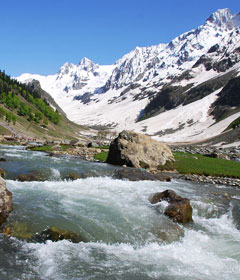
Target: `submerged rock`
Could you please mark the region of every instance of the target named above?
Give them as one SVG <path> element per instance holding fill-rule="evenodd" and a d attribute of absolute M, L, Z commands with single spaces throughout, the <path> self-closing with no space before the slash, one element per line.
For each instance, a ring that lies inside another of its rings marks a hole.
<path fill-rule="evenodd" d="M 66 180 L 72 180 L 70 181 L 76 180 L 80 178 L 80 175 L 76 173 L 72 172 L 70 173 L 66 176 L 63 178 Z"/>
<path fill-rule="evenodd" d="M 131 131 L 122 131 L 117 138 L 112 141 L 110 146 L 108 155 L 107 162 L 111 164 L 131 167 L 142 168 L 156 169 L 160 165 L 164 165 L 168 162 L 173 162 L 174 158 L 170 148 L 165 144 L 152 139 L 152 138 L 143 134 L 139 134 Z"/>
<path fill-rule="evenodd" d="M 64 230 L 62 230 L 54 226 L 52 227 L 50 227 L 44 230 L 40 233 L 36 235 L 35 240 L 38 242 L 45 242 L 48 240 L 55 242 L 63 240 L 68 240 L 74 243 L 82 242 L 80 241 L 86 242 L 85 238 L 84 238 L 78 234 L 75 233 L 70 231 Z"/>
<path fill-rule="evenodd" d="M 170 243 L 180 241 L 181 238 L 184 237 L 184 230 L 182 226 L 176 223 L 174 223 L 166 218 L 164 217 L 166 219 L 160 219 L 159 224 L 155 225 L 151 231 L 154 235 L 155 236 L 156 236 L 159 243 Z"/>
<path fill-rule="evenodd" d="M 162 201 L 167 201 L 168 205 L 165 209 L 164 214 L 174 221 L 175 222 L 180 223 L 184 223 L 193 222 L 192 215 L 192 207 L 188 198 L 183 198 L 175 193 L 174 191 L 170 190 L 165 190 L 167 191 L 157 193 L 155 194 L 149 199 L 152 204 L 155 204 Z"/>
<path fill-rule="evenodd" d="M 38 172 L 30 174 L 20 174 L 17 178 L 18 181 L 22 182 L 29 181 L 27 182 L 34 181 L 43 181 L 45 180 L 43 174 L 42 174 Z"/>
<path fill-rule="evenodd" d="M 62 230 L 54 226 L 47 228 L 40 233 L 36 233 L 32 232 L 28 224 L 20 223 L 16 222 L 7 226 L 3 231 L 4 235 L 14 237 L 21 240 L 24 240 L 28 242 L 32 242 L 43 243 L 47 241 L 48 240 L 55 242 L 63 240 L 68 240 L 74 243 L 75 243 L 82 242 L 80 241 L 86 242 L 87 240 L 78 234 L 75 233 L 67 230 Z"/>
<path fill-rule="evenodd" d="M 0 178 L 0 225 L 5 222 L 9 214 L 12 210 L 12 193 L 6 188 L 6 184 L 5 180 L 1 177 Z"/>
<path fill-rule="evenodd" d="M 151 173 L 141 169 L 135 168 L 129 168 L 125 167 L 127 168 L 117 170 L 116 169 L 113 175 L 114 180 L 115 179 L 127 179 L 130 181 L 150 180 L 153 181 L 159 180 L 160 181 L 171 181 L 171 178 L 168 176 L 160 173 L 154 174 Z"/>
<path fill-rule="evenodd" d="M 11 224 L 5 228 L 4 233 L 6 236 L 10 236 L 15 237 L 22 240 L 29 240 L 29 241 L 33 238 L 33 234 L 30 231 L 29 226 L 23 223 L 13 223 L 15 224 Z"/>

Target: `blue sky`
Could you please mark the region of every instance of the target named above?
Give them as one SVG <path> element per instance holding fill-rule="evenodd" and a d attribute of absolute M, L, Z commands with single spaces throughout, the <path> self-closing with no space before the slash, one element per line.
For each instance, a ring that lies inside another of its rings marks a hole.
<path fill-rule="evenodd" d="M 0 12 L 0 18 L 1 22 L 0 33 L 1 42 L 0 47 L 0 69 L 5 69 L 6 73 L 16 76 L 26 72 L 44 74 L 55 74 L 64 62 L 78 63 L 84 55 L 98 64 L 111 64 L 137 46 L 149 46 L 161 43 L 167 43 L 177 36 L 204 23 L 211 13 L 220 8 L 229 8 L 233 14 L 240 11 L 239 0 L 230 0 L 226 1 L 216 0 L 202 0 L 198 1 L 186 0 L 117 0 L 32 0 L 11 0 L 1 1 Z"/>

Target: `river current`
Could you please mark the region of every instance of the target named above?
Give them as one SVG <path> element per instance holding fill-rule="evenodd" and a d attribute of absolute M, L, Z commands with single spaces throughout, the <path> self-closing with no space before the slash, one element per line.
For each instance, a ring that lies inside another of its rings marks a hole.
<path fill-rule="evenodd" d="M 112 175 L 116 167 L 104 164 L 86 162 L 72 157 L 49 157 L 44 153 L 27 151 L 20 147 L 0 146 L 0 157 L 6 158 L 6 162 L 0 162 L 0 167 L 6 171 L 7 175 L 6 180 L 8 189 L 13 193 L 14 209 L 6 223 L 20 223 L 26 225 L 32 233 L 40 232 L 49 227 L 54 226 L 77 233 L 84 237 L 85 242 L 73 243 L 67 240 L 55 242 L 49 241 L 45 243 L 28 242 L 0 234 L 0 279 L 23 280 L 27 279 L 32 280 L 114 279 L 145 280 L 151 279 L 172 280 L 229 280 L 240 279 L 240 190 L 223 186 L 200 185 L 178 180 L 170 182 L 144 181 L 133 182 L 113 179 Z M 179 195 L 189 198 L 193 207 L 193 215 L 194 223 L 187 225 L 177 225 L 163 215 L 165 204 L 161 203 L 154 205 L 150 204 L 149 197 L 156 192 L 163 191 L 167 189 L 175 190 Z M 16 177 L 20 174 L 41 171 L 47 179 L 42 182 L 22 182 L 16 181 Z M 81 175 L 80 179 L 73 181 L 62 179 L 71 172 L 75 172 Z"/>

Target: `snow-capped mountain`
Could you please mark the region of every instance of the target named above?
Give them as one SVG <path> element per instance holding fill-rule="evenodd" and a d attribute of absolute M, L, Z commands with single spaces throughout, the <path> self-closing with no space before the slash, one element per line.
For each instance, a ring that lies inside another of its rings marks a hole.
<path fill-rule="evenodd" d="M 66 113 L 70 119 L 80 124 L 110 127 L 120 130 L 126 128 L 145 132 L 159 139 L 169 141 L 180 141 L 197 140 L 215 135 L 224 130 L 229 123 L 240 115 L 238 112 L 225 119 L 216 126 L 214 126 L 216 116 L 210 114 L 213 109 L 211 105 L 215 102 L 225 85 L 240 72 L 240 13 L 234 15 L 227 9 L 221 9 L 211 15 L 204 24 L 196 29 L 185 33 L 177 37 L 167 44 L 161 44 L 150 47 L 138 47 L 118 60 L 114 65 L 104 66 L 97 65 L 85 57 L 76 65 L 68 63 L 64 64 L 56 75 L 44 76 L 28 74 L 21 75 L 18 80 L 22 82 L 27 82 L 32 79 L 39 80 L 42 88 L 49 93 Z"/>

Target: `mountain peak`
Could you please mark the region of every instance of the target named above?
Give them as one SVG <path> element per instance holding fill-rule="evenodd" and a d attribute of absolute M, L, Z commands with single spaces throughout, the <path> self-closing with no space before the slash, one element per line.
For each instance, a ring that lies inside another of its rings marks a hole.
<path fill-rule="evenodd" d="M 87 71 L 95 71 L 99 66 L 100 65 L 96 64 L 92 61 L 86 57 L 83 57 L 79 63 L 78 66 L 84 70 Z"/>
<path fill-rule="evenodd" d="M 60 69 L 58 73 L 59 74 L 68 74 L 70 70 L 71 67 L 72 69 L 73 65 L 74 64 L 67 62 L 63 64 Z"/>
<path fill-rule="evenodd" d="M 215 12 L 206 20 L 206 24 L 212 23 L 213 24 L 218 27 L 225 27 L 228 29 L 232 29 L 234 26 L 233 21 L 233 17 L 231 14 L 230 10 L 227 8 L 223 9 L 219 9 Z"/>
<path fill-rule="evenodd" d="M 91 64 L 95 64 L 95 63 L 91 61 L 91 60 L 86 57 L 84 57 L 80 60 L 79 65 L 86 66 L 87 66 Z"/>

